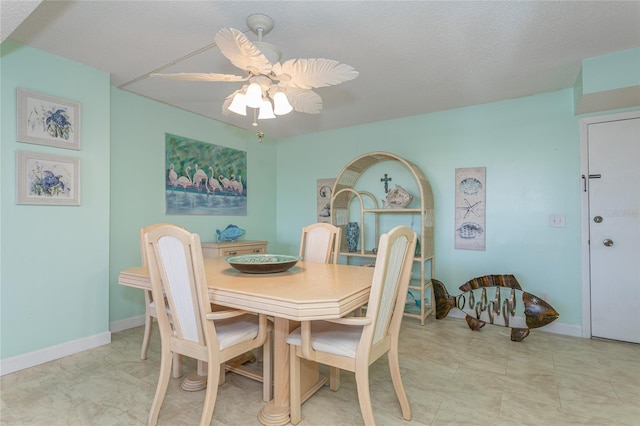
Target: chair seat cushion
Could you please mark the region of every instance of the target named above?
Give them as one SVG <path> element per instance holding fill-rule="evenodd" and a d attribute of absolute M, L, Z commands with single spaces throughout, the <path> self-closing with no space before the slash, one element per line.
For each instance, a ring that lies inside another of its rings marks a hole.
<path fill-rule="evenodd" d="M 259 326 L 257 315 L 246 314 L 241 316 L 227 319 L 214 321 L 220 349 L 223 350 L 234 345 L 253 339 L 258 335 Z"/>
<path fill-rule="evenodd" d="M 311 324 L 311 345 L 314 350 L 343 356 L 353 358 L 355 358 L 356 349 L 361 337 L 363 326 L 358 326 L 338 324 L 322 321 L 313 321 Z M 301 329 L 297 328 L 289 334 L 286 340 L 289 345 L 301 346 Z"/>

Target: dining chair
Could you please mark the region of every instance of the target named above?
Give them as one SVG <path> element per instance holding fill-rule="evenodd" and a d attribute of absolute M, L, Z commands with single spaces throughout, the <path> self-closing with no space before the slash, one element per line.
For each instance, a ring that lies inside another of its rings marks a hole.
<path fill-rule="evenodd" d="M 408 227 L 401 224 L 380 237 L 376 262 L 366 316 L 360 317 L 345 317 L 333 320 L 319 321 L 302 321 L 300 327 L 291 332 L 287 338 L 290 350 L 290 389 L 291 423 L 296 424 L 301 421 L 301 379 L 300 372 L 301 358 L 354 372 L 360 408 L 365 425 L 375 425 L 369 387 L 369 366 L 383 355 L 387 354 L 392 383 L 402 411 L 402 417 L 406 420 L 411 420 L 411 410 L 401 379 L 398 355 L 398 340 L 408 286 L 409 284 L 416 241 L 416 234 Z"/>
<path fill-rule="evenodd" d="M 328 223 L 317 222 L 302 228 L 299 256 L 306 262 L 315 263 L 330 263 L 337 264 L 339 256 L 339 249 L 341 238 L 341 228 Z M 339 369 L 335 367 L 331 367 L 329 384 L 331 390 L 337 390 L 340 385 L 340 374 Z"/>
<path fill-rule="evenodd" d="M 152 331 L 153 317 L 157 320 L 156 307 L 151 290 L 144 290 L 145 302 L 145 326 L 140 356 L 141 360 L 146 360 Z M 169 223 L 156 223 L 139 229 L 139 238 L 142 263 L 143 266 L 148 266 L 146 254 L 144 247 L 144 235 L 148 232 L 160 226 L 173 225 Z M 174 356 L 173 369 L 173 377 L 178 378 L 182 376 L 183 367 L 182 357 L 179 353 Z M 169 318 L 171 321 L 171 316 L 169 312 Z"/>
<path fill-rule="evenodd" d="M 153 319 L 157 317 L 156 310 L 156 306 L 153 300 L 152 292 L 149 290 L 144 290 L 145 302 L 145 325 L 141 350 L 140 357 L 142 360 L 146 360 L 152 329 Z M 148 266 L 145 248 L 144 247 L 144 235 L 148 232 L 160 226 L 171 225 L 168 223 L 157 223 L 139 229 L 139 238 L 142 266 Z"/>
<path fill-rule="evenodd" d="M 337 263 L 339 256 L 339 247 L 341 235 L 341 228 L 327 223 L 316 223 L 303 227 L 299 251 L 299 255 L 305 262 L 318 263 Z"/>
<path fill-rule="evenodd" d="M 173 354 L 180 354 L 208 363 L 205 399 L 200 424 L 209 425 L 213 414 L 220 377 L 224 372 L 225 362 L 256 348 L 263 348 L 263 398 L 271 391 L 271 332 L 265 315 L 254 315 L 241 310 L 230 309 L 221 311 L 213 311 L 209 296 L 199 235 L 174 225 L 162 225 L 144 234 L 144 243 L 161 340 L 161 355 L 159 379 L 149 415 L 148 425 L 155 425 L 169 384 Z M 166 311 L 171 311 L 171 322 Z"/>

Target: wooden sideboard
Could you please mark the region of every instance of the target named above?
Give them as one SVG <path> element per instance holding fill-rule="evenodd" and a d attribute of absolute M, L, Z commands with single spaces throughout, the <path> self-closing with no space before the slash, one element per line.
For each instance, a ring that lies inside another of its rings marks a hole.
<path fill-rule="evenodd" d="M 208 242 L 201 242 L 203 257 L 206 258 L 225 257 L 238 255 L 266 253 L 267 241 L 248 241 L 235 241 L 237 242 L 226 241 L 218 243 Z"/>

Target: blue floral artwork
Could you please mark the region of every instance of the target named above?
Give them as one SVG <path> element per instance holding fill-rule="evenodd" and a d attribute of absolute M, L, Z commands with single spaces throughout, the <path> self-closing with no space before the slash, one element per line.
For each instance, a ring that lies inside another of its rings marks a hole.
<path fill-rule="evenodd" d="M 80 205 L 80 176 L 80 159 L 73 157 L 65 157 L 46 154 L 18 151 L 17 156 L 18 179 L 17 186 L 17 204 Z"/>
<path fill-rule="evenodd" d="M 166 213 L 172 215 L 218 215 L 247 216 L 247 159 L 246 152 L 167 133 L 165 134 L 166 160 L 164 175 L 166 207 Z"/>
<path fill-rule="evenodd" d="M 78 103 L 24 90 L 18 89 L 18 141 L 71 149 L 80 149 L 80 107 Z"/>

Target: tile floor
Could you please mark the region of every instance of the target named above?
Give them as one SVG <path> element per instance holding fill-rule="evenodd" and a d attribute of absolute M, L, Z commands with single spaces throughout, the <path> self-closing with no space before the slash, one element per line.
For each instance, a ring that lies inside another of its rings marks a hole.
<path fill-rule="evenodd" d="M 382 426 L 393 425 L 640 425 L 640 345 L 569 337 L 535 330 L 522 343 L 511 342 L 506 328 L 489 325 L 478 332 L 471 332 L 463 320 L 452 318 L 437 321 L 431 316 L 423 327 L 413 319 L 405 319 L 401 333 L 401 364 L 404 383 L 412 407 L 413 421 L 404 423 L 393 391 L 384 357 L 371 367 L 371 391 L 377 423 Z M 159 334 L 154 330 L 148 360 L 138 359 L 143 330 L 138 328 L 112 334 L 112 344 L 2 377 L 0 392 L 0 425 L 144 425 L 156 385 L 159 357 Z M 326 386 L 302 406 L 302 426 L 362 425 L 353 375 L 343 371 L 341 390 L 332 393 Z M 262 406 L 260 383 L 229 373 L 227 382 L 220 388 L 212 425 L 258 425 L 257 413 Z M 205 391 L 190 393 L 181 390 L 178 379 L 172 379 L 159 419 L 159 425 L 196 425 L 199 420 Z M 188 373 L 194 369 L 195 363 L 186 361 L 184 369 Z"/>

